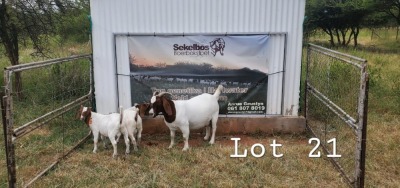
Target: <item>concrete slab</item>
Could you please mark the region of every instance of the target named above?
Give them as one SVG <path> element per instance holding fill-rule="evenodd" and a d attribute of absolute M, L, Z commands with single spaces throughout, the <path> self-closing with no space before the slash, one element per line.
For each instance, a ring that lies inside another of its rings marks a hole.
<path fill-rule="evenodd" d="M 275 116 L 271 117 L 219 117 L 217 125 L 217 135 L 241 134 L 245 134 L 261 132 L 266 133 L 301 133 L 305 131 L 305 118 L 300 116 L 299 117 L 283 116 Z M 159 116 L 155 118 L 147 117 L 143 118 L 143 134 L 169 133 L 169 129 L 165 124 L 162 116 Z M 200 129 L 198 130 L 193 130 L 190 132 L 201 132 L 205 129 Z"/>

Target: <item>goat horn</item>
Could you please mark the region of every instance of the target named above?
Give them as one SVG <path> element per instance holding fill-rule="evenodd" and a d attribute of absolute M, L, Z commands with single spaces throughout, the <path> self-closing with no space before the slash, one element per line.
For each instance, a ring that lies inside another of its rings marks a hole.
<path fill-rule="evenodd" d="M 170 96 L 171 98 L 172 94 L 168 92 L 162 92 L 160 93 L 156 96 L 160 97 L 166 94 Z"/>

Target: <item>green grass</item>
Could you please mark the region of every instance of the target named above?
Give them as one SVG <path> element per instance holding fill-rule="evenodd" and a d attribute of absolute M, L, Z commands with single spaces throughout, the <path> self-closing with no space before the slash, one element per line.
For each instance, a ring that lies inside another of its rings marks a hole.
<path fill-rule="evenodd" d="M 191 148 L 188 152 L 181 152 L 183 146 L 181 134 L 177 134 L 178 144 L 172 150 L 167 149 L 169 142 L 169 134 L 159 135 L 143 135 L 139 152 L 133 153 L 128 156 L 123 156 L 124 144 L 119 144 L 119 156 L 116 160 L 111 158 L 112 150 L 103 148 L 101 143 L 97 154 L 92 154 L 93 142 L 90 140 L 46 175 L 35 183 L 33 187 L 167 187 L 171 186 L 188 187 L 345 187 L 346 185 L 331 163 L 325 158 L 309 158 L 308 155 L 314 145 L 309 145 L 307 135 L 266 135 L 261 133 L 256 135 L 239 135 L 233 136 L 217 135 L 216 144 L 212 146 L 203 141 L 200 135 L 192 134 L 189 141 Z M 371 79 L 369 101 L 367 155 L 366 168 L 366 187 L 398 187 L 400 183 L 400 172 L 398 168 L 400 164 L 400 73 L 399 59 L 400 41 L 393 40 L 393 30 L 385 31 L 379 31 L 381 38 L 375 37 L 371 40 L 369 30 L 363 30 L 360 35 L 360 48 L 334 48 L 340 51 L 363 58 L 368 60 L 368 69 Z M 89 129 L 81 122 L 72 119 L 73 111 L 66 119 L 57 119 L 50 124 L 33 132 L 16 143 L 18 174 L 18 185 L 25 183 L 54 159 L 54 154 L 58 155 L 62 150 L 72 146 L 77 140 L 87 134 Z M 260 143 L 266 146 L 266 154 L 260 158 L 249 157 L 245 158 L 229 158 L 234 152 L 234 144 L 230 137 L 242 137 L 241 150 L 245 148 L 249 150 L 254 143 Z M 62 57 L 80 53 L 85 53 L 90 50 L 87 45 L 62 46 L 55 52 L 54 57 Z M 1 131 L 0 164 L 0 187 L 7 187 L 7 175 L 5 162 L 3 134 Z M 285 155 L 281 158 L 273 158 L 269 145 L 273 139 L 284 145 L 280 151 Z M 28 62 L 42 59 L 29 56 L 33 50 L 25 49 L 21 51 L 21 62 Z M 311 37 L 313 43 L 325 45 L 327 37 L 322 35 Z M 338 139 L 338 151 L 343 155 L 349 155 L 342 152 L 344 146 L 352 148 Z M 0 60 L 0 65 L 4 67 L 9 64 L 3 56 Z M 64 137 L 59 136 L 65 129 Z"/>
<path fill-rule="evenodd" d="M 295 187 L 344 186 L 337 172 L 333 171 L 329 163 L 323 159 L 308 159 L 308 154 L 312 147 L 306 143 L 307 138 L 303 136 L 277 136 L 273 137 L 265 135 L 261 138 L 239 135 L 242 139 L 240 151 L 249 150 L 254 143 L 260 143 L 266 146 L 266 153 L 261 159 L 250 156 L 246 158 L 229 158 L 234 152 L 234 143 L 228 138 L 236 136 L 218 137 L 215 145 L 211 146 L 202 141 L 201 135 L 193 134 L 190 140 L 191 148 L 188 152 L 181 152 L 183 144 L 181 140 L 173 149 L 167 149 L 169 142 L 169 135 L 144 135 L 144 140 L 138 152 L 125 157 L 121 151 L 118 159 L 111 159 L 111 150 L 105 150 L 101 147 L 99 153 L 95 154 L 91 153 L 93 144 L 89 142 L 52 172 L 52 176 L 46 176 L 34 186 L 41 187 L 57 186 L 70 187 L 110 187 L 117 186 L 140 187 L 167 187 L 172 186 L 189 187 Z M 278 150 L 285 155 L 281 158 L 274 158 L 270 146 L 273 138 L 284 146 Z M 123 143 L 118 146 L 123 147 Z"/>

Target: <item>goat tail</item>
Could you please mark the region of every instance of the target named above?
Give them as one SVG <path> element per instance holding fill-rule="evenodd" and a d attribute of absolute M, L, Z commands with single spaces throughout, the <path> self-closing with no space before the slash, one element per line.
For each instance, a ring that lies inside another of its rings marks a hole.
<path fill-rule="evenodd" d="M 120 124 L 122 124 L 123 116 L 123 107 L 121 106 L 119 107 L 120 119 Z"/>
<path fill-rule="evenodd" d="M 219 97 L 222 92 L 222 91 L 224 87 L 221 85 L 219 85 L 214 94 L 215 97 Z"/>

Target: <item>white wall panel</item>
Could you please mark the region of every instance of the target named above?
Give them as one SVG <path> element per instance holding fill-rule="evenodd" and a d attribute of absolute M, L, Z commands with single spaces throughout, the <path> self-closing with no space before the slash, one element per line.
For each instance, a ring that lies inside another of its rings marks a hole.
<path fill-rule="evenodd" d="M 132 106 L 131 101 L 131 89 L 130 76 L 129 57 L 128 42 L 125 37 L 124 37 L 118 36 L 120 37 L 116 37 L 116 42 L 115 40 L 116 46 L 116 62 L 121 62 L 116 64 L 118 83 L 117 81 L 118 87 L 118 98 L 119 106 L 121 106 L 125 109 L 130 107 Z"/>
<path fill-rule="evenodd" d="M 287 115 L 297 115 L 299 96 L 301 57 L 302 25 L 304 16 L 305 0 L 112 0 L 91 0 L 91 9 L 93 28 L 93 51 L 96 104 L 99 112 L 104 113 L 115 112 L 118 106 L 117 93 L 117 82 L 115 60 L 114 33 L 211 33 L 278 32 L 283 32 L 287 33 L 286 53 L 285 57 L 286 63 L 286 75 L 284 84 L 283 109 L 284 114 L 293 107 L 293 112 Z M 276 100 L 280 101 L 282 96 L 276 96 Z"/>

